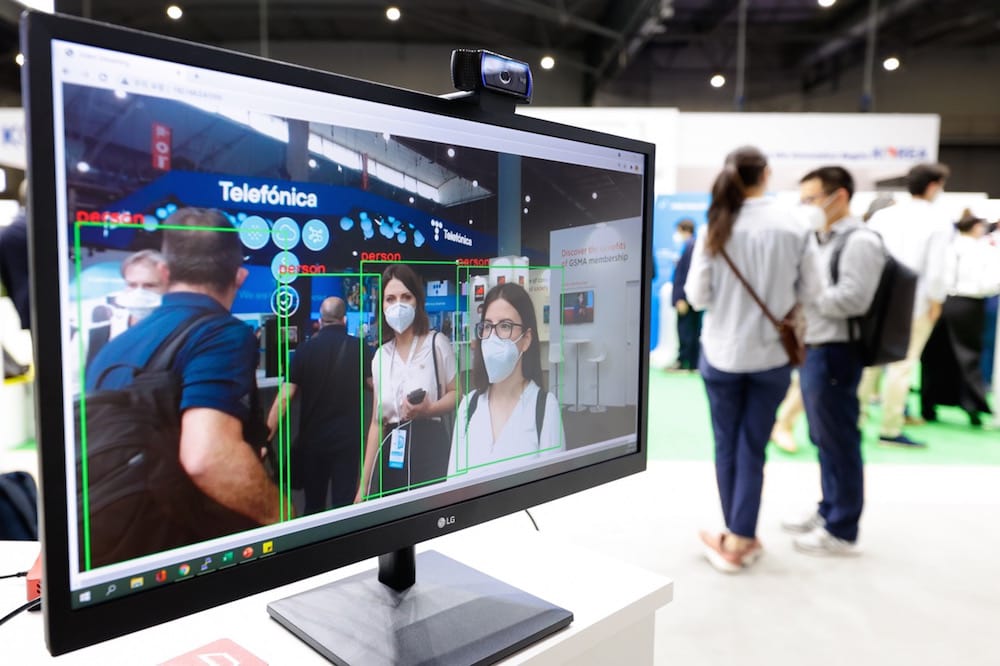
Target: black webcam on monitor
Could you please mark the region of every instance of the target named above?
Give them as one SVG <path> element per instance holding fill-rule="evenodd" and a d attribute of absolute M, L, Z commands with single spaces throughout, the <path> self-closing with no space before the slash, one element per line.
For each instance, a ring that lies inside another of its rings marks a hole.
<path fill-rule="evenodd" d="M 457 49 L 452 51 L 451 64 L 452 81 L 455 88 L 462 91 L 477 92 L 485 91 L 513 97 L 520 102 L 529 103 L 532 95 L 532 77 L 529 65 L 524 62 L 483 49 Z"/>

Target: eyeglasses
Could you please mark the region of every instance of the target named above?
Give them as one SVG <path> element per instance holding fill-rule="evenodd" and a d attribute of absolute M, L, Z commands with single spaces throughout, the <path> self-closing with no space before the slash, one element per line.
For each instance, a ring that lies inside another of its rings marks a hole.
<path fill-rule="evenodd" d="M 527 328 L 523 325 L 507 320 L 503 320 L 497 324 L 487 321 L 481 321 L 476 324 L 476 333 L 478 338 L 483 339 L 487 338 L 495 331 L 497 336 L 501 339 L 511 339 L 515 327 L 519 328 L 523 330 Z"/>

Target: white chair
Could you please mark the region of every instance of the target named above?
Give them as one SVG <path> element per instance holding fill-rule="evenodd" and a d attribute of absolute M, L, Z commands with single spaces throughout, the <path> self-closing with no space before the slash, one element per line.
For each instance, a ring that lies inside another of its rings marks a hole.
<path fill-rule="evenodd" d="M 592 341 L 589 345 L 589 354 L 585 359 L 586 362 L 595 363 L 596 375 L 596 389 L 595 404 L 589 407 L 589 411 L 593 413 L 599 413 L 607 411 L 607 407 L 601 404 L 600 399 L 600 364 L 607 359 L 606 349 L 603 343 L 599 341 Z"/>

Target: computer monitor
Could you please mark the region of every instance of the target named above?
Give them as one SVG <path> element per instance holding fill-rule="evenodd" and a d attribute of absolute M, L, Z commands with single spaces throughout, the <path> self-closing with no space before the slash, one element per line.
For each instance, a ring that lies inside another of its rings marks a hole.
<path fill-rule="evenodd" d="M 58 654 L 376 555 L 387 564 L 381 575 L 394 589 L 411 584 L 413 544 L 644 470 L 653 149 L 650 144 L 533 119 L 462 100 L 451 100 L 69 17 L 29 13 L 22 22 L 24 99 L 30 144 L 30 227 L 45 574 L 44 605 L 49 649 Z M 305 423 L 343 405 L 357 412 L 347 429 L 322 440 L 344 454 L 318 498 L 302 497 Z M 326 377 L 306 355 L 328 325 L 335 326 L 338 300 L 358 335 L 345 340 L 350 373 L 337 376 L 334 394 L 309 406 L 308 382 Z M 240 474 L 190 462 L 195 416 L 226 427 L 217 445 L 236 437 Z M 523 381 L 521 426 L 496 437 L 481 427 L 492 391 L 513 376 Z M 145 248 L 164 253 L 165 294 L 143 289 L 123 298 L 107 298 L 130 289 L 114 267 Z M 158 451 L 123 430 L 120 418 L 144 390 L 152 425 L 178 429 Z M 113 309 L 123 303 L 143 306 L 112 317 L 122 328 L 90 350 L 95 308 Z M 590 328 L 567 337 L 563 294 L 583 294 Z M 276 402 L 283 405 L 262 461 L 253 429 Z M 413 390 L 396 374 L 426 347 L 425 384 Z M 402 399 L 439 411 L 407 424 Z M 580 364 L 588 343 L 605 348 L 607 363 Z M 436 337 L 421 320 L 460 328 Z M 302 392 L 288 406 L 279 396 L 295 382 Z M 444 578 L 465 579 L 462 568 L 445 563 Z M 565 409 L 583 403 L 602 405 L 601 414 Z M 416 578 L 442 565 L 417 563 Z M 165 372 L 149 379 L 158 353 Z M 271 614 L 296 628 L 280 605 Z M 408 350 L 395 349 L 395 337 L 412 340 Z M 570 621 L 558 612 L 553 628 Z"/>

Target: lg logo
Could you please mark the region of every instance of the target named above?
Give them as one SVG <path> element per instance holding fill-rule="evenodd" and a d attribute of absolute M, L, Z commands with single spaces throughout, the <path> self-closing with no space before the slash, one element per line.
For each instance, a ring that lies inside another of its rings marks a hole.
<path fill-rule="evenodd" d="M 438 520 L 437 525 L 440 530 L 447 526 L 454 524 L 456 519 L 455 516 L 451 516 L 447 517 L 440 517 Z"/>

